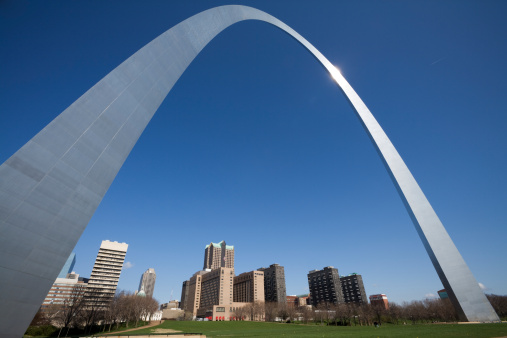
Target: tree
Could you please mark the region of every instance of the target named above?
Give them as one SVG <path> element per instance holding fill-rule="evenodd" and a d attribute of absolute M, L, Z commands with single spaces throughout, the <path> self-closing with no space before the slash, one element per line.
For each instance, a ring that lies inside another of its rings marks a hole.
<path fill-rule="evenodd" d="M 276 302 L 266 302 L 264 305 L 265 321 L 275 321 L 278 311 L 278 303 Z"/>
<path fill-rule="evenodd" d="M 246 305 L 245 306 L 239 307 L 236 308 L 235 313 L 236 317 L 241 320 L 243 320 L 248 317 L 249 313 L 249 310 Z"/>
<path fill-rule="evenodd" d="M 30 326 L 35 326 L 50 325 L 50 320 L 48 317 L 46 312 L 42 311 L 42 309 L 40 308 L 33 318 L 31 324 L 30 322 Z"/>
<path fill-rule="evenodd" d="M 487 297 L 496 312 L 501 319 L 505 320 L 507 316 L 507 296 L 505 295 L 501 296 L 503 295 L 488 294 Z"/>
<path fill-rule="evenodd" d="M 109 330 L 108 330 L 110 333 L 112 325 L 119 322 L 121 318 L 120 315 L 121 297 L 121 293 L 117 293 L 113 298 L 109 304 L 109 306 L 104 313 L 104 317 L 105 323 L 109 324 Z M 105 327 L 104 325 L 104 329 L 105 331 Z"/>
<path fill-rule="evenodd" d="M 313 317 L 313 313 L 312 309 L 308 306 L 306 305 L 302 305 L 304 306 L 299 307 L 299 311 L 303 320 L 304 324 L 308 324 L 309 320 L 311 320 Z"/>
<path fill-rule="evenodd" d="M 264 302 L 259 301 L 255 301 L 252 305 L 252 309 L 254 320 L 259 321 L 265 320 L 264 319 L 265 315 L 264 310 L 265 309 Z"/>
<path fill-rule="evenodd" d="M 70 290 L 70 294 L 62 294 L 64 299 L 61 302 L 53 304 L 47 307 L 47 312 L 50 320 L 60 327 L 59 337 L 63 329 L 66 329 L 68 335 L 71 324 L 75 324 L 82 312 L 84 307 L 84 297 L 86 290 L 86 286 L 84 285 L 77 284 Z"/>
<path fill-rule="evenodd" d="M 394 303 L 390 303 L 389 305 L 389 309 L 387 310 L 387 314 L 388 318 L 390 318 L 391 323 L 398 324 L 400 317 L 401 319 L 402 309 L 398 304 Z"/>
<path fill-rule="evenodd" d="M 92 328 L 99 320 L 103 319 L 106 311 L 112 298 L 109 298 L 107 293 L 105 293 L 103 289 L 88 286 L 85 290 L 83 298 L 83 309 L 80 313 L 82 322 L 84 323 L 85 330 L 85 334 L 87 330 L 89 334 Z"/>

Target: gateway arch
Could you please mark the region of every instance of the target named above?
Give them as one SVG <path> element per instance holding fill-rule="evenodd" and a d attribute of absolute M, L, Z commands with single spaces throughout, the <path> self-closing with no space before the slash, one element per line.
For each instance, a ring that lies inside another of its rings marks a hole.
<path fill-rule="evenodd" d="M 284 23 L 268 14 L 250 7 L 233 5 L 214 8 L 193 16 L 170 29 L 152 41 L 121 64 L 85 93 L 4 163 L 0 167 L 0 337 L 18 337 L 22 335 L 42 302 L 55 279 L 125 160 L 153 115 L 176 82 L 199 52 L 220 32 L 231 25 L 244 20 L 260 20 L 276 26 L 298 41 L 326 68 L 350 102 L 377 150 L 401 197 L 434 266 L 461 320 L 466 321 L 500 321 L 436 214 L 395 148 L 367 107 L 341 74 L 313 45 Z"/>

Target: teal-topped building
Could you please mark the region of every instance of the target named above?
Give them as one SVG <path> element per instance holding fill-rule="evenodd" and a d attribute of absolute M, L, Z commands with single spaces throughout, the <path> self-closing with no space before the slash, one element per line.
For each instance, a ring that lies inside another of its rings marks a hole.
<path fill-rule="evenodd" d="M 234 268 L 234 246 L 230 245 L 226 245 L 225 241 L 220 241 L 222 242 L 216 243 L 212 242 L 205 247 L 205 253 L 203 270 L 209 269 L 214 270 L 222 267 L 229 268 Z"/>

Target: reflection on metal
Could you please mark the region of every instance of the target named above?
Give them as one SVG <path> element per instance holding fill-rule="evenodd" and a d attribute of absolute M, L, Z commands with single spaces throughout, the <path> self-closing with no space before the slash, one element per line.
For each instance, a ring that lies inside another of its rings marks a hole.
<path fill-rule="evenodd" d="M 440 221 L 396 150 L 366 106 L 336 68 L 310 43 L 281 21 L 261 11 L 246 6 L 222 6 L 202 12 L 180 23 L 152 41 L 112 71 L 63 112 L 0 167 L 0 317 L 1 337 L 18 337 L 22 335 L 119 170 L 147 124 L 175 83 L 195 57 L 219 32 L 236 22 L 253 19 L 267 22 L 285 31 L 310 51 L 329 72 L 351 103 L 378 151 L 400 194 L 442 282 L 462 320 L 479 321 L 495 321 L 499 320 Z"/>

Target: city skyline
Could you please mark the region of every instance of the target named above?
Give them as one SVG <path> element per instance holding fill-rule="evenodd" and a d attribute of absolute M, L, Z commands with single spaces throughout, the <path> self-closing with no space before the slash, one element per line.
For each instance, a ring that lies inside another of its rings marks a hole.
<path fill-rule="evenodd" d="M 264 26 L 257 37 L 248 28 L 255 23 L 245 23 L 231 28 L 208 46 L 183 76 L 158 113 L 127 161 L 75 250 L 79 257 L 75 269 L 82 276 L 88 275 L 87 246 L 106 238 L 127 242 L 132 246 L 125 261 L 133 267 L 122 272 L 119 288 L 134 290 L 131 279 L 138 281 L 139 272 L 153 266 L 168 287 L 156 291 L 154 297 L 165 303 L 174 288 L 176 296 L 189 271 L 200 268 L 194 257 L 210 239 L 205 229 L 218 229 L 211 239 L 218 237 L 235 244 L 239 272 L 278 262 L 286 268 L 287 294 L 305 293 L 306 272 L 319 266 L 336 265 L 345 275 L 357 270 L 364 276 L 370 293 L 384 293 L 393 301 L 419 299 L 442 288 L 403 206 L 381 164 L 344 99 L 332 84 L 326 84 L 327 76 L 299 46 Z M 505 270 L 492 277 L 490 271 L 496 266 L 505 266 L 504 249 L 500 245 L 505 229 L 505 211 L 500 210 L 505 201 L 505 179 L 500 174 L 505 167 L 505 135 L 500 134 L 506 120 L 493 108 L 506 100 L 498 96 L 503 91 L 484 93 L 472 84 L 456 84 L 462 77 L 456 71 L 476 59 L 500 57 L 505 49 L 493 50 L 494 36 L 483 43 L 489 48 L 449 66 L 453 53 L 441 46 L 419 57 L 414 56 L 419 47 L 409 45 L 395 53 L 380 48 L 378 59 L 355 55 L 367 47 L 366 36 L 373 33 L 371 28 L 359 32 L 358 46 L 345 39 L 342 49 L 335 41 L 344 38 L 344 32 L 333 31 L 337 36 L 322 33 L 334 24 L 322 9 L 315 12 L 322 18 L 306 24 L 301 3 L 288 14 L 275 5 L 240 2 L 252 5 L 281 19 L 309 40 L 337 65 L 365 101 L 400 151 L 478 280 L 494 293 L 505 294 Z M 130 40 L 115 40 L 123 54 L 104 49 L 105 54 L 93 54 L 88 77 L 74 71 L 81 59 L 76 56 L 57 73 L 58 57 L 53 68 L 54 78 L 40 67 L 29 86 L 46 82 L 59 94 L 33 106 L 13 99 L 5 91 L 2 111 L 12 111 L 11 105 L 20 104 L 20 112 L 11 117 L 2 116 L 1 125 L 10 126 L 2 138 L 2 163 L 20 144 L 22 138 L 30 137 L 87 89 L 132 53 L 156 36 L 191 15 L 223 3 L 190 5 L 163 22 L 159 16 L 151 28 L 143 30 Z M 336 235 L 297 258 L 287 239 L 300 240 L 316 230 Z M 277 43 L 282 43 L 287 53 L 276 50 L 278 59 L 270 62 L 260 57 L 232 65 L 233 60 L 263 48 L 274 50 Z M 417 285 L 416 290 L 401 291 L 389 281 L 402 268 Z M 146 150 L 167 132 L 175 137 L 163 139 L 165 156 L 146 162 L 152 154 Z M 166 237 L 189 235 L 194 237 L 182 247 L 162 246 Z M 156 260 L 156 249 L 172 258 L 171 251 L 186 250 L 182 264 L 165 259 Z M 228 46 L 237 44 L 243 34 L 254 40 L 250 49 L 232 52 Z M 205 93 L 215 81 L 220 83 L 224 101 Z M 247 259 L 262 242 L 277 249 Z M 449 29 L 437 45 L 456 32 L 444 25 L 442 17 L 435 15 L 436 26 Z M 153 180 L 141 181 L 137 179 L 157 167 L 163 167 Z M 151 231 L 145 221 L 146 236 L 140 236 L 136 222 L 142 222 L 146 216 L 153 227 Z M 488 86 L 476 69 L 466 68 L 467 76 Z M 262 235 L 275 228 L 286 239 L 281 242 Z M 259 234 L 245 236 L 248 232 L 237 231 L 237 227 L 260 227 Z M 267 64 L 279 71 L 268 81 L 262 67 Z M 61 52 L 70 59 L 73 54 L 49 46 L 43 48 L 56 56 Z M 452 91 L 443 84 L 437 90 L 426 87 L 439 81 L 456 85 Z M 229 97 L 237 95 L 249 99 L 247 109 Z M 8 66 L 27 67 L 30 56 Z M 15 118 L 32 119 L 24 131 Z M 209 137 L 217 138 L 209 148 L 198 146 Z M 197 158 L 205 156 L 204 170 L 196 170 Z M 477 64 L 496 83 L 489 66 Z M 362 254 L 352 261 L 346 257 L 353 249 Z M 215 78 L 227 65 L 230 77 Z M 397 90 L 408 97 L 400 102 L 394 100 Z M 199 142 L 190 142 L 193 134 L 203 133 Z M 357 6 L 343 4 L 357 16 Z M 393 42 L 406 37 L 402 33 L 392 36 Z M 249 81 L 263 83 L 262 88 L 248 85 Z M 105 46 L 116 35 L 103 37 Z M 296 98 L 315 86 L 304 99 Z M 97 49 L 90 36 L 88 48 Z M 397 58 L 395 63 L 383 62 L 389 57 Z M 350 20 L 340 27 L 355 27 Z M 167 276 L 174 270 L 179 272 L 173 279 Z M 478 97 L 477 102 L 466 96 L 472 93 Z M 207 123 L 213 123 L 215 132 L 208 130 Z M 57 19 L 54 25 L 71 24 Z M 377 22 L 387 25 L 388 16 Z M 357 236 L 354 246 L 346 242 Z M 456 117 L 463 117 L 454 130 Z M 245 148 L 247 157 L 237 157 Z M 165 175 L 173 177 L 156 184 Z M 309 122 L 308 117 L 314 117 L 319 123 Z M 7 69 L 2 68 L 2 75 L 10 75 Z M 249 131 L 248 124 L 255 126 L 255 132 Z M 241 78 L 232 75 L 241 69 Z M 254 103 L 257 97 L 266 104 Z M 436 56 L 439 51 L 451 55 Z M 476 143 L 467 140 L 472 134 Z M 398 251 L 407 252 L 401 259 Z M 459 190 L 464 181 L 467 189 Z M 425 70 L 419 64 L 427 61 Z M 403 75 L 403 69 L 414 71 Z M 74 12 L 71 17 L 84 17 Z M 237 83 L 241 89 L 230 88 Z M 238 162 L 227 160 L 230 155 Z M 304 76 L 294 76 L 300 70 Z M 238 110 L 242 118 L 234 116 Z"/>

